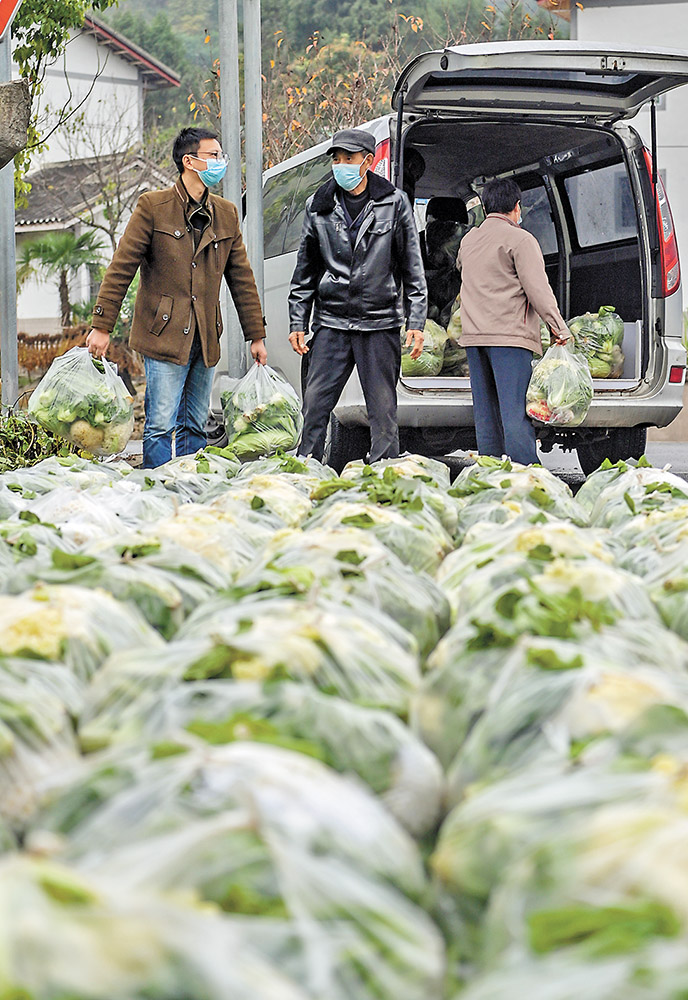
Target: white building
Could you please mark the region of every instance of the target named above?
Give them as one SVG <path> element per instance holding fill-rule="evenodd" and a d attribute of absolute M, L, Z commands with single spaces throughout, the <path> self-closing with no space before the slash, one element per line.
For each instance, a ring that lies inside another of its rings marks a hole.
<path fill-rule="evenodd" d="M 573 0 L 538 0 L 543 8 L 558 13 L 570 22 L 571 40 L 602 42 L 614 47 L 647 47 L 688 49 L 688 0 L 582 0 L 580 6 Z M 669 91 L 659 102 L 657 113 L 658 166 L 666 187 L 674 219 L 682 262 L 682 285 L 684 308 L 688 308 L 688 183 L 688 86 Z M 649 110 L 644 110 L 631 123 L 650 147 L 651 142 Z"/>
<path fill-rule="evenodd" d="M 93 190 L 110 169 L 113 181 L 124 180 L 125 192 L 163 186 L 170 178 L 140 158 L 128 159 L 124 170 L 121 153 L 142 143 L 144 94 L 151 89 L 180 85 L 178 74 L 91 14 L 85 18 L 83 28 L 73 34 L 62 56 L 47 68 L 39 112 L 42 135 L 47 135 L 66 107 L 74 112 L 68 121 L 49 135 L 47 149 L 40 154 L 28 179 L 33 184 L 28 206 L 16 211 L 17 255 L 19 260 L 25 241 L 50 232 L 65 230 L 81 233 L 85 228 L 83 220 L 87 203 L 92 206 L 99 193 Z M 57 283 L 29 278 L 22 287 L 17 302 L 18 330 L 28 333 L 52 333 L 60 329 L 60 313 Z M 91 273 L 84 267 L 72 283 L 70 299 L 75 302 L 88 300 L 93 293 Z M 106 235 L 102 235 L 107 257 L 111 252 Z M 128 219 L 123 217 L 121 230 Z"/>

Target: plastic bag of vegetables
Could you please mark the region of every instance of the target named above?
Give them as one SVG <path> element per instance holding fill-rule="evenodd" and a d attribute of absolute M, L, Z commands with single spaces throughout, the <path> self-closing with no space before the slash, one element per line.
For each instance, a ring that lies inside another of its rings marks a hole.
<path fill-rule="evenodd" d="M 541 360 L 535 363 L 526 395 L 526 413 L 532 419 L 542 424 L 551 425 L 577 426 L 583 422 L 589 409 L 593 394 L 592 376 L 584 357 L 565 346 L 553 345 Z"/>
<path fill-rule="evenodd" d="M 444 949 L 437 929 L 412 899 L 419 899 L 427 888 L 420 853 L 410 837 L 368 790 L 346 779 L 306 755 L 256 743 L 236 743 L 226 746 L 202 746 L 162 759 L 146 761 L 136 750 L 130 767 L 136 778 L 103 803 L 85 795 L 92 780 L 87 769 L 43 817 L 48 826 L 61 815 L 60 827 L 72 826 L 64 856 L 77 862 L 79 869 L 110 877 L 123 891 L 195 893 L 226 912 L 230 926 L 250 927 L 251 946 L 306 988 L 309 995 L 336 1000 L 375 1000 L 382 996 L 419 1000 L 440 995 Z M 118 760 L 109 756 L 111 776 Z"/>
<path fill-rule="evenodd" d="M 66 866 L 42 859 L 12 854 L 0 863 L 0 934 L 4 945 L 0 965 L 0 991 L 7 997 L 53 1000 L 58 996 L 78 1000 L 196 1000 L 306 1000 L 309 996 L 274 965 L 258 957 L 250 942 L 250 935 L 230 924 L 217 909 L 189 898 L 182 900 L 123 890 L 106 877 L 95 880 Z"/>
<path fill-rule="evenodd" d="M 225 426 L 228 437 L 228 446 L 242 462 L 296 448 L 300 438 L 303 422 L 300 404 L 296 391 L 276 372 L 268 366 L 255 364 L 233 389 L 223 392 L 221 397 Z"/>
<path fill-rule="evenodd" d="M 623 374 L 624 359 L 622 349 L 624 330 L 623 320 L 615 311 L 615 306 L 602 306 L 597 313 L 587 313 L 569 320 L 568 326 L 572 334 L 576 350 L 585 356 L 593 378 L 617 378 Z"/>
<path fill-rule="evenodd" d="M 30 398 L 28 412 L 46 429 L 66 438 L 79 448 L 96 455 L 112 455 L 122 451 L 131 437 L 134 419 L 133 400 L 113 365 L 105 359 L 95 360 L 86 347 L 75 347 L 55 359 Z"/>
<path fill-rule="evenodd" d="M 179 632 L 179 639 L 209 637 L 216 646 L 207 658 L 188 670 L 187 680 L 221 677 L 255 681 L 297 680 L 364 705 L 386 708 L 405 715 L 410 695 L 420 681 L 418 659 L 409 634 L 386 615 L 359 601 L 351 607 L 321 598 L 305 602 L 291 598 L 267 597 L 237 602 L 222 598 L 207 602 L 192 614 Z"/>
<path fill-rule="evenodd" d="M 406 347 L 406 331 L 402 331 L 402 349 L 401 368 L 402 376 L 409 377 L 435 376 L 439 374 L 443 366 L 445 346 L 447 339 L 447 331 L 432 320 L 427 320 L 424 329 L 424 340 L 422 352 L 418 358 L 412 360 L 411 355 L 413 345 Z"/>
<path fill-rule="evenodd" d="M 174 745 L 190 734 L 215 746 L 246 740 L 265 743 L 304 753 L 347 775 L 356 774 L 367 783 L 408 831 L 417 836 L 431 829 L 439 813 L 442 788 L 442 773 L 438 761 L 402 721 L 390 712 L 353 704 L 331 694 L 325 694 L 305 684 L 285 681 L 266 685 L 260 682 L 212 679 L 208 681 L 182 682 L 168 688 L 163 694 L 155 687 L 117 712 L 114 700 L 112 737 L 117 743 L 142 742 L 149 746 Z"/>

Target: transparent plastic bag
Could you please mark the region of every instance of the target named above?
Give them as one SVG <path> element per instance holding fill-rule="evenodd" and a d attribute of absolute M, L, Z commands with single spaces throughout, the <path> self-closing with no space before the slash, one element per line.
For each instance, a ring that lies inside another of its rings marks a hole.
<path fill-rule="evenodd" d="M 258 682 L 221 680 L 186 682 L 180 680 L 163 692 L 152 688 L 126 707 L 116 699 L 107 707 L 113 719 L 112 736 L 119 744 L 133 741 L 155 746 L 179 742 L 186 732 L 213 745 L 250 740 L 291 749 L 319 759 L 341 773 L 358 775 L 379 797 L 400 823 L 416 837 L 430 831 L 439 814 L 442 788 L 442 772 L 436 759 L 404 723 L 389 712 L 360 706 L 302 684 L 284 682 L 267 685 Z M 107 665 L 95 685 L 103 692 L 103 678 Z"/>
<path fill-rule="evenodd" d="M 540 511 L 547 515 L 569 520 L 578 525 L 587 525 L 587 518 L 568 485 L 550 471 L 539 466 L 524 466 L 507 458 L 501 459 L 480 455 L 474 464 L 462 469 L 449 491 L 449 495 L 465 502 L 459 516 L 461 537 L 475 520 L 471 515 L 470 505 L 476 503 L 481 505 L 493 503 L 496 507 L 515 502 L 529 504 L 534 513 Z"/>
<path fill-rule="evenodd" d="M 268 366 L 255 364 L 233 390 L 221 393 L 225 426 L 228 437 L 228 448 L 234 452 L 242 462 L 283 451 L 296 449 L 304 422 L 297 393 L 280 375 Z"/>
<path fill-rule="evenodd" d="M 658 469 L 643 464 L 635 467 L 627 466 L 597 493 L 591 506 L 589 518 L 592 526 L 617 529 L 637 515 L 659 510 L 665 512 L 674 507 L 683 507 L 688 501 L 688 482 L 664 469 Z M 605 473 L 596 472 L 593 476 L 600 476 Z"/>
<path fill-rule="evenodd" d="M 304 525 L 305 530 L 351 526 L 370 531 L 393 552 L 414 569 L 432 574 L 437 570 L 443 559 L 453 548 L 452 540 L 436 517 L 426 507 L 420 506 L 419 510 L 406 510 L 402 507 L 384 506 L 368 502 L 366 494 L 361 495 L 358 491 L 347 491 L 323 502 Z"/>
<path fill-rule="evenodd" d="M 595 1000 L 679 1000 L 688 982 L 685 938 L 678 941 L 665 941 L 634 949 L 632 953 L 592 959 L 584 948 L 560 950 L 549 956 L 536 956 L 519 952 L 509 954 L 497 968 L 472 980 L 465 990 L 453 996 L 451 1000 L 512 1000 L 516 997 L 527 997 L 531 1000 Z"/>
<path fill-rule="evenodd" d="M 205 679 L 213 677 L 230 677 L 238 680 L 267 681 L 289 678 L 312 685 L 363 705 L 387 708 L 405 715 L 410 694 L 420 681 L 419 663 L 409 636 L 385 615 L 360 602 L 349 607 L 321 597 L 307 602 L 285 598 L 232 601 L 220 598 L 198 608 L 179 631 L 179 639 L 209 637 L 215 646 L 206 663 L 197 664 L 187 675 L 188 679 Z"/>
<path fill-rule="evenodd" d="M 587 415 L 593 395 L 592 377 L 585 358 L 568 347 L 559 344 L 548 349 L 542 359 L 534 363 L 533 370 L 526 394 L 526 413 L 532 419 L 542 424 L 574 427 L 580 425 Z"/>
<path fill-rule="evenodd" d="M 112 455 L 123 451 L 133 431 L 133 400 L 113 365 L 105 359 L 95 360 L 86 347 L 74 347 L 63 355 L 55 359 L 30 398 L 28 412 L 46 429 L 66 438 L 79 448 L 96 455 Z"/>
<path fill-rule="evenodd" d="M 406 338 L 407 334 L 405 330 L 401 334 L 402 351 L 401 356 L 401 372 L 404 377 L 425 377 L 438 375 L 442 369 L 447 338 L 447 331 L 437 323 L 430 319 L 425 322 L 423 348 L 419 357 L 413 360 L 410 355 L 413 349 L 413 345 L 406 347 Z"/>
<path fill-rule="evenodd" d="M 509 567 L 529 575 L 538 571 L 547 563 L 555 559 L 596 559 L 608 565 L 615 560 L 604 533 L 580 528 L 564 520 L 554 520 L 549 522 L 533 524 L 519 522 L 503 525 L 497 533 L 492 523 L 478 522 L 469 528 L 460 547 L 446 557 L 434 576 L 448 597 L 455 615 L 465 609 L 462 593 L 463 586 L 475 572 L 481 571 L 496 561 L 509 556 Z"/>
<path fill-rule="evenodd" d="M 226 912 L 231 924 L 249 930 L 252 947 L 308 989 L 310 995 L 343 1000 L 352 996 L 367 1000 L 391 994 L 404 1000 L 424 1000 L 438 992 L 445 967 L 441 937 L 425 913 L 404 896 L 419 898 L 427 887 L 418 848 L 373 795 L 302 754 L 254 743 L 235 743 L 229 746 L 195 749 L 146 764 L 138 753 L 128 764 L 137 777 L 99 805 L 87 793 L 89 778 L 85 772 L 66 792 L 78 813 L 61 814 L 61 825 L 71 831 L 63 853 L 83 871 L 111 879 L 123 892 L 194 891 Z M 61 807 L 59 796 L 30 839 L 39 844 Z M 116 758 L 108 759 L 111 772 Z"/>
<path fill-rule="evenodd" d="M 550 758 L 567 762 L 576 758 L 581 748 L 599 738 L 611 736 L 634 724 L 652 707 L 669 705 L 685 714 L 688 707 L 688 681 L 680 677 L 667 675 L 659 669 L 640 665 L 621 666 L 577 644 L 542 638 L 521 640 L 506 658 L 489 691 L 482 714 L 475 721 L 448 772 L 448 800 L 455 804 L 473 782 L 497 779 L 519 768 Z"/>
<path fill-rule="evenodd" d="M 36 558 L 24 561 L 12 576 L 6 591 L 17 595 L 37 583 L 74 586 L 106 591 L 119 601 L 136 607 L 150 625 L 157 629 L 165 639 L 170 639 L 190 613 L 199 605 L 215 596 L 215 589 L 206 582 L 186 574 L 155 566 L 139 559 L 135 564 L 116 560 L 114 553 L 110 553 L 110 558 L 100 558 L 80 553 L 72 554 L 61 549 L 58 543 L 51 553 L 51 558 Z"/>
<path fill-rule="evenodd" d="M 449 603 L 439 587 L 427 574 L 414 572 L 371 534 L 358 528 L 320 529 L 310 531 L 290 530 L 276 533 L 254 562 L 240 572 L 236 580 L 237 592 L 244 595 L 265 591 L 286 595 L 307 595 L 312 591 L 345 604 L 351 595 L 386 613 L 415 638 L 422 656 L 429 654 L 449 625 Z"/>
<path fill-rule="evenodd" d="M 172 897 L 124 891 L 106 876 L 95 879 L 66 866 L 41 858 L 13 855 L 0 861 L 0 934 L 4 943 L 0 968 L 0 988 L 6 995 L 44 1000 L 70 996 L 74 1000 L 178 1000 L 271 1000 L 310 1000 L 283 972 L 257 955 L 250 942 L 250 936 L 228 922 L 213 906 Z"/>
<path fill-rule="evenodd" d="M 111 651 L 145 645 L 153 648 L 162 643 L 162 639 L 146 622 L 136 608 L 121 603 L 103 591 L 71 586 L 37 586 L 17 596 L 0 596 L 0 655 L 27 656 L 66 663 L 79 678 L 89 678 Z"/>
<path fill-rule="evenodd" d="M 586 358 L 593 378 L 618 378 L 623 374 L 624 360 L 622 349 L 624 334 L 624 325 L 614 306 L 601 306 L 597 313 L 587 313 L 569 320 L 567 324 L 572 335 L 575 349 Z"/>
<path fill-rule="evenodd" d="M 215 501 L 216 506 L 221 506 L 225 500 L 232 500 L 249 508 L 254 514 L 269 513 L 278 518 L 284 527 L 297 527 L 305 521 L 312 509 L 313 505 L 307 493 L 297 485 L 289 481 L 279 474 L 264 474 L 247 475 L 233 481 L 220 498 Z"/>

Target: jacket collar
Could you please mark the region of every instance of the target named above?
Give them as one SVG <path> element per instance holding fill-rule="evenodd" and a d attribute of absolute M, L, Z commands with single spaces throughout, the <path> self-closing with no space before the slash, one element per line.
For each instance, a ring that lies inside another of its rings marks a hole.
<path fill-rule="evenodd" d="M 335 209 L 337 186 L 336 181 L 332 177 L 318 188 L 313 198 L 312 211 L 318 214 L 329 214 Z M 370 194 L 372 201 L 383 201 L 397 190 L 388 180 L 369 170 L 367 175 Z"/>
<path fill-rule="evenodd" d="M 208 191 L 201 203 L 210 213 L 210 223 L 203 232 L 194 253 L 195 258 L 210 243 L 217 239 L 215 228 L 215 217 L 213 197 Z M 190 227 L 191 224 L 189 219 L 190 211 L 196 203 L 191 199 L 184 185 L 180 176 L 174 186 L 174 190 L 182 204 L 186 225 Z"/>
<path fill-rule="evenodd" d="M 495 219 L 504 221 L 515 228 L 520 228 L 516 223 L 504 214 L 500 213 L 491 213 L 486 217 L 485 221 L 491 219 Z"/>

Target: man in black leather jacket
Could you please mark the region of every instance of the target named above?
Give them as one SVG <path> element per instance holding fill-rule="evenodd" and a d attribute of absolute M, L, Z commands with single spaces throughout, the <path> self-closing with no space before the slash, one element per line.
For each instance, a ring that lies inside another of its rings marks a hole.
<path fill-rule="evenodd" d="M 308 200 L 299 251 L 289 293 L 290 343 L 299 355 L 310 354 L 304 398 L 304 427 L 299 453 L 322 459 L 329 417 L 355 365 L 364 394 L 371 433 L 370 461 L 399 456 L 396 387 L 400 371 L 402 323 L 407 326 L 406 346 L 413 344 L 412 358 L 421 355 L 427 308 L 427 290 L 418 234 L 408 196 L 382 177 L 371 172 L 376 142 L 371 132 L 348 128 L 335 134 L 330 148 L 333 176 Z M 313 338 L 308 346 L 304 341 L 310 319 Z"/>

